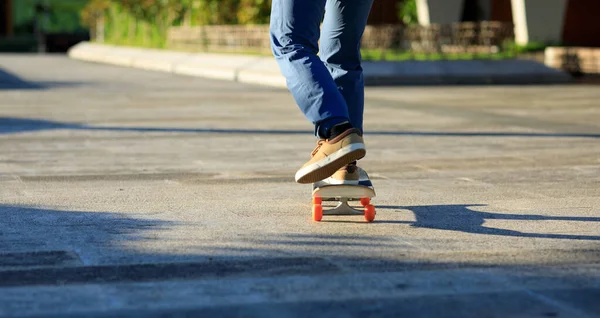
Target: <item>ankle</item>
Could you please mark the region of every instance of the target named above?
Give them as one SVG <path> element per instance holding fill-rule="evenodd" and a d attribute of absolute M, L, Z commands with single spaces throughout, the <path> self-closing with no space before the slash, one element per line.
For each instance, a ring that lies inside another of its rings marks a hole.
<path fill-rule="evenodd" d="M 326 133 L 326 138 L 330 140 L 335 138 L 346 131 L 346 130 L 354 128 L 350 122 L 344 122 L 336 125 L 330 128 Z"/>

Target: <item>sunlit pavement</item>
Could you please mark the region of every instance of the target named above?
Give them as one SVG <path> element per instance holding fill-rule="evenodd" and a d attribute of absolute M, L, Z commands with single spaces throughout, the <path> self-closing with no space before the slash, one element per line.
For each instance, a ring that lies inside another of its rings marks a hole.
<path fill-rule="evenodd" d="M 74 61 L 62 56 L 0 55 L 0 316 L 115 317 L 219 316 L 290 317 L 324 316 L 531 317 L 591 317 L 600 315 L 600 90 L 597 86 L 539 86 L 383 87 L 367 89 L 366 129 L 367 157 L 359 163 L 370 173 L 376 188 L 377 221 L 369 225 L 360 217 L 327 217 L 319 224 L 311 220 L 310 186 L 295 184 L 292 175 L 308 158 L 315 144 L 311 129 L 286 90 L 193 78 Z"/>

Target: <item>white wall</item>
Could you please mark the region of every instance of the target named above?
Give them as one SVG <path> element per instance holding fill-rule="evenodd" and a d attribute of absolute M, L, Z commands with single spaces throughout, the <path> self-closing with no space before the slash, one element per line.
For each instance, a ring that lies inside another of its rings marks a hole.
<path fill-rule="evenodd" d="M 511 0 L 516 42 L 523 45 L 532 42 L 558 43 L 562 40 L 562 36 L 564 21 L 568 0 Z M 432 24 L 448 24 L 461 21 L 463 9 L 464 0 L 417 0 L 417 4 L 419 23 L 425 26 Z M 491 0 L 480 0 L 480 4 L 485 15 L 491 16 Z"/>
<path fill-rule="evenodd" d="M 427 26 L 431 24 L 447 24 L 461 21 L 463 9 L 463 4 L 464 0 L 417 0 L 417 6 L 419 22 L 422 25 Z"/>
<path fill-rule="evenodd" d="M 513 19 L 515 26 L 515 32 L 516 42 L 523 45 L 532 42 L 536 42 L 557 43 L 561 41 L 565 14 L 568 0 L 512 0 Z"/>

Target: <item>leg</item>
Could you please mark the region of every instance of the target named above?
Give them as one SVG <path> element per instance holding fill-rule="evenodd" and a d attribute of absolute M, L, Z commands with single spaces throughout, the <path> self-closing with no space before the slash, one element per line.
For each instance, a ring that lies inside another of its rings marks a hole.
<path fill-rule="evenodd" d="M 326 0 L 273 0 L 270 26 L 273 54 L 277 60 L 282 73 L 287 78 L 287 84 L 299 107 L 304 114 L 316 127 L 315 133 L 319 132 L 319 126 L 326 121 L 329 126 L 349 120 L 348 108 L 344 98 L 338 89 L 328 69 L 317 55 L 321 21 L 324 14 Z"/>
<path fill-rule="evenodd" d="M 348 164 L 365 156 L 366 152 L 365 146 L 359 131 L 351 128 L 349 121 L 348 107 L 330 72 L 321 59 L 317 56 L 320 33 L 320 26 L 325 10 L 326 0 L 273 0 L 271 19 L 271 42 L 274 56 L 277 60 L 282 73 L 286 77 L 288 86 L 301 110 L 309 120 L 315 124 L 315 131 L 320 137 L 329 139 L 320 141 L 317 147 L 312 153 L 311 159 L 298 170 L 295 176 L 296 181 L 300 183 L 311 183 L 322 180 L 332 175 L 339 169 Z M 333 129 L 345 131 L 332 134 Z"/>
<path fill-rule="evenodd" d="M 373 0 L 327 0 L 325 17 L 322 28 L 321 47 L 321 57 L 331 74 L 348 107 L 349 118 L 353 126 L 362 131 L 364 106 L 364 79 L 361 64 L 360 43 L 367 21 Z"/>

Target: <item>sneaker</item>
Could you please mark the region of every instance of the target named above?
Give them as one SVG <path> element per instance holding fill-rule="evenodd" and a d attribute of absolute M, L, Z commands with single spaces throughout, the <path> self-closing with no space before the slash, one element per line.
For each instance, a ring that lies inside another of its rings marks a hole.
<path fill-rule="evenodd" d="M 315 149 L 312 153 L 312 158 L 296 173 L 295 178 L 298 183 L 314 183 L 329 177 L 341 168 L 353 162 L 362 158 L 366 155 L 366 150 L 360 130 L 352 128 L 347 130 L 333 139 L 329 140 L 319 140 Z"/>
<path fill-rule="evenodd" d="M 362 186 L 374 189 L 369 177 L 365 170 L 357 166 L 356 163 L 352 163 L 335 172 L 333 175 L 321 181 L 319 181 L 313 184 L 313 190 L 319 188 L 330 186 L 340 185 L 355 186 Z"/>

